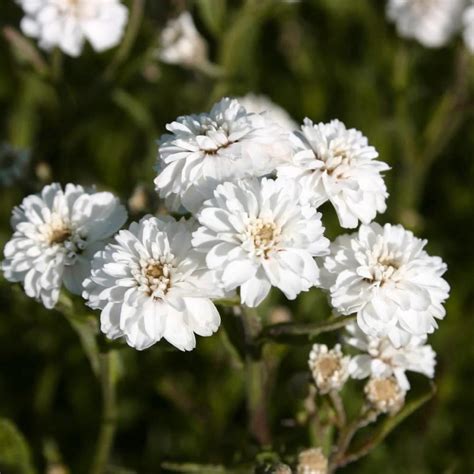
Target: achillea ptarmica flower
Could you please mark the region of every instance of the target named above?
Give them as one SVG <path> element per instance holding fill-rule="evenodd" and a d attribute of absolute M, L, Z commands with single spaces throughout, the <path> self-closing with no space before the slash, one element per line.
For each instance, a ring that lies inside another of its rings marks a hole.
<path fill-rule="evenodd" d="M 433 48 L 444 46 L 460 26 L 461 13 L 466 0 L 389 0 L 387 6 L 386 12 L 389 20 L 395 23 L 399 35 L 405 38 L 413 38 L 426 47 Z"/>
<path fill-rule="evenodd" d="M 173 64 L 178 64 L 187 67 L 194 67 L 207 62 L 207 43 L 197 30 L 194 23 L 192 15 L 186 11 L 181 13 L 178 17 L 169 21 L 161 33 L 159 56 L 160 60 L 166 63 Z"/>
<path fill-rule="evenodd" d="M 322 452 L 321 448 L 311 448 L 306 450 L 299 453 L 298 457 L 297 474 L 327 474 L 328 470 L 328 461 Z"/>
<path fill-rule="evenodd" d="M 18 148 L 6 143 L 2 143 L 0 146 L 0 186 L 10 186 L 13 184 L 23 176 L 25 169 L 30 159 L 30 150 Z"/>
<path fill-rule="evenodd" d="M 286 132 L 263 115 L 249 113 L 234 99 L 224 98 L 213 106 L 210 112 L 197 115 L 182 116 L 166 126 L 170 134 L 166 134 L 161 138 L 159 148 L 158 175 L 154 182 L 161 197 L 167 198 L 170 206 L 175 209 L 181 204 L 192 212 L 197 212 L 204 200 L 210 198 L 217 185 L 223 182 L 251 176 L 262 176 L 274 171 L 277 165 L 289 155 L 289 147 Z"/>
<path fill-rule="evenodd" d="M 356 228 L 359 220 L 363 223 L 370 223 L 378 212 L 384 212 L 386 208 L 385 200 L 388 195 L 381 173 L 389 169 L 387 164 L 376 159 L 378 154 L 374 147 L 368 145 L 368 139 L 355 129 L 347 129 L 343 123 L 337 120 L 326 123 L 313 124 L 311 120 L 305 119 L 300 131 L 295 131 L 290 138 L 293 144 L 294 152 L 290 163 L 278 167 L 278 176 L 297 179 L 304 191 L 303 195 L 315 208 L 329 200 L 336 210 L 341 226 L 345 228 Z"/>
<path fill-rule="evenodd" d="M 121 40 L 128 18 L 128 9 L 118 0 L 16 0 L 22 7 L 26 15 L 21 22 L 21 29 L 25 35 L 38 39 L 40 47 L 47 50 L 57 47 L 70 56 L 76 57 L 80 55 L 87 39 L 95 51 L 101 52 L 117 45 Z"/>
<path fill-rule="evenodd" d="M 331 391 L 339 391 L 343 387 L 349 376 L 349 372 L 350 356 L 346 356 L 342 353 L 340 344 L 336 344 L 330 351 L 325 344 L 314 344 L 309 355 L 309 366 L 317 388 L 321 394 L 325 394 Z"/>
<path fill-rule="evenodd" d="M 382 413 L 387 413 L 391 415 L 395 414 L 403 407 L 406 393 L 400 386 L 396 378 L 392 376 L 393 377 L 374 377 L 369 380 L 365 386 L 364 389 L 365 394 L 368 401 L 377 412 Z"/>
<path fill-rule="evenodd" d="M 371 336 L 382 337 L 388 336 L 396 347 L 408 343 L 409 335 L 422 336 L 431 333 L 437 328 L 436 319 L 442 319 L 445 315 L 443 304 L 449 294 L 449 285 L 442 277 L 447 268 L 441 258 L 429 256 L 423 249 L 427 242 L 416 237 L 400 225 L 387 224 L 383 227 L 376 223 L 362 225 L 355 234 L 339 236 L 331 246 L 331 254 L 325 259 L 321 285 L 328 289 L 332 305 L 338 313 L 346 315 L 357 313 L 357 322 L 362 331 Z"/>
<path fill-rule="evenodd" d="M 370 376 L 379 377 L 388 377 L 393 375 L 402 389 L 408 392 L 410 385 L 404 371 L 415 371 L 433 379 L 436 360 L 436 355 L 431 346 L 426 344 L 426 336 L 410 336 L 405 346 L 395 348 L 388 338 L 380 338 L 368 336 L 360 330 L 356 324 L 351 324 L 346 327 L 349 334 L 345 342 L 367 353 L 353 356 L 349 366 L 350 375 L 356 379 L 362 379 Z"/>
<path fill-rule="evenodd" d="M 43 188 L 40 194 L 27 196 L 20 206 L 14 208 L 11 223 L 15 233 L 5 246 L 4 251 L 5 259 L 1 265 L 6 279 L 12 282 L 22 282 L 27 295 L 42 301 L 46 308 L 53 308 L 57 302 L 62 284 L 72 293 L 81 294 L 83 281 L 89 275 L 91 258 L 124 223 L 127 217 L 125 209 L 114 195 L 108 192 L 97 192 L 87 191 L 81 186 L 69 184 L 63 190 L 56 182 Z"/>
<path fill-rule="evenodd" d="M 226 292 L 240 287 L 241 302 L 251 307 L 258 306 L 267 295 L 272 285 L 278 288 L 290 299 L 294 299 L 300 292 L 308 290 L 319 283 L 319 269 L 313 257 L 327 254 L 329 241 L 324 237 L 320 214 L 310 207 L 303 207 L 298 202 L 299 189 L 290 182 L 264 178 L 260 181 L 254 178 L 233 183 L 227 182 L 218 186 L 214 193 L 214 197 L 206 202 L 197 216 L 201 226 L 193 235 L 193 244 L 197 250 L 206 254 L 206 262 L 209 268 L 216 271 L 217 278 Z"/>
<path fill-rule="evenodd" d="M 463 32 L 463 36 L 466 47 L 469 49 L 471 53 L 474 53 L 474 1 L 471 5 L 466 8 L 463 14 L 463 25 L 464 29 Z"/>
<path fill-rule="evenodd" d="M 269 118 L 287 131 L 292 131 L 297 129 L 298 125 L 283 108 L 275 103 L 265 95 L 259 95 L 252 93 L 238 98 L 239 103 L 249 112 L 254 113 L 265 113 Z"/>
<path fill-rule="evenodd" d="M 195 334 L 210 337 L 220 326 L 220 316 L 210 297 L 218 296 L 211 273 L 206 269 L 202 255 L 195 252 L 191 246 L 191 224 L 182 220 L 177 222 L 172 219 L 163 220 L 153 217 L 145 217 L 139 223 L 133 222 L 127 230 L 121 230 L 115 237 L 115 241 L 96 254 L 92 262 L 91 276 L 84 283 L 83 295 L 91 308 L 101 310 L 101 330 L 111 339 L 125 337 L 127 344 L 139 350 L 146 349 L 163 338 L 182 351 L 191 350 L 196 346 Z"/>

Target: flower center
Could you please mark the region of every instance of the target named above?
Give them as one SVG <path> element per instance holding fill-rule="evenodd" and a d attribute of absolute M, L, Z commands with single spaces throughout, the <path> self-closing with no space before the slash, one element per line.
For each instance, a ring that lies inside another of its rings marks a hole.
<path fill-rule="evenodd" d="M 275 246 L 277 244 L 278 238 L 281 232 L 278 226 L 273 221 L 266 221 L 260 218 L 253 218 L 248 225 L 247 230 L 248 235 L 252 241 L 254 250 L 257 256 L 263 256 L 264 258 L 268 258 L 268 254 Z"/>
<path fill-rule="evenodd" d="M 334 356 L 328 355 L 320 358 L 315 364 L 315 368 L 321 376 L 325 378 L 329 378 L 336 372 L 341 369 L 340 359 Z"/>
<path fill-rule="evenodd" d="M 140 262 L 141 269 L 135 276 L 143 292 L 154 299 L 162 299 L 171 287 L 172 282 L 171 281 L 173 266 L 172 262 L 173 258 L 171 255 L 167 257 L 161 257 L 158 259 L 151 258 L 145 261 Z"/>
<path fill-rule="evenodd" d="M 379 238 L 372 250 L 368 255 L 368 262 L 371 274 L 371 278 L 365 278 L 364 280 L 369 283 L 377 283 L 381 286 L 390 281 L 396 281 L 398 278 L 397 273 L 402 265 L 401 253 L 395 249 L 390 249 L 388 245 Z"/>
<path fill-rule="evenodd" d="M 351 156 L 350 152 L 347 148 L 342 146 L 338 146 L 330 150 L 329 155 L 321 159 L 324 161 L 324 169 L 328 175 L 336 179 L 344 179 L 347 168 L 351 163 Z"/>

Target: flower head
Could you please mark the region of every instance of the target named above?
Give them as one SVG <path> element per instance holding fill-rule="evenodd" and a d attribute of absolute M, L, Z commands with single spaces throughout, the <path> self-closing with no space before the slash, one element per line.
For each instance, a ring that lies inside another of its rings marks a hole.
<path fill-rule="evenodd" d="M 387 413 L 394 416 L 402 407 L 404 403 L 406 393 L 400 386 L 396 378 L 394 377 L 374 377 L 369 380 L 365 386 L 364 391 L 368 401 L 377 412 L 382 413 Z"/>
<path fill-rule="evenodd" d="M 164 220 L 153 217 L 145 217 L 139 223 L 133 222 L 128 229 L 119 232 L 112 243 L 96 254 L 92 262 L 91 277 L 84 282 L 83 295 L 90 307 L 101 310 L 101 330 L 111 339 L 125 337 L 128 344 L 139 350 L 146 349 L 163 338 L 180 350 L 192 350 L 196 345 L 195 334 L 208 337 L 217 330 L 220 324 L 220 315 L 209 297 L 218 296 L 211 273 L 205 269 L 203 257 L 191 248 L 191 224 L 182 220 L 177 222 L 172 219 Z"/>
<path fill-rule="evenodd" d="M 195 66 L 207 61 L 207 45 L 204 39 L 199 33 L 196 28 L 192 17 L 190 13 L 185 11 L 176 18 L 169 21 L 161 34 L 159 56 L 162 62 L 173 64 L 179 64 L 188 67 Z"/>
<path fill-rule="evenodd" d="M 424 46 L 432 48 L 441 47 L 447 43 L 460 24 L 460 17 L 465 0 L 389 0 L 386 11 L 388 19 L 396 24 L 398 34 L 403 37 L 415 39 Z"/>
<path fill-rule="evenodd" d="M 237 99 L 239 102 L 248 112 L 257 114 L 264 113 L 274 122 L 284 129 L 290 132 L 297 129 L 298 125 L 284 109 L 264 95 L 257 95 L 253 93 L 250 93 Z"/>
<path fill-rule="evenodd" d="M 317 388 L 323 395 L 334 390 L 339 392 L 349 377 L 349 366 L 351 358 L 343 355 L 340 344 L 337 344 L 333 349 L 329 350 L 327 346 L 323 344 L 314 344 L 309 355 L 309 366 L 311 371 Z"/>
<path fill-rule="evenodd" d="M 62 284 L 70 291 L 77 294 L 81 294 L 83 281 L 90 271 L 90 260 L 93 254 L 106 243 L 107 239 L 121 227 L 127 218 L 125 209 L 110 192 L 87 192 L 83 187 L 69 184 L 63 189 L 57 183 L 45 187 L 39 195 L 31 195 L 25 198 L 20 206 L 14 209 L 11 223 L 14 230 L 13 236 L 4 249 L 5 259 L 2 263 L 2 269 L 7 280 L 14 282 L 22 282 L 28 296 L 40 299 L 47 308 L 55 307 Z"/>
<path fill-rule="evenodd" d="M 291 136 L 294 152 L 291 162 L 278 167 L 278 177 L 297 178 L 303 189 L 303 197 L 316 207 L 329 200 L 336 210 L 341 226 L 347 228 L 356 228 L 359 222 L 370 223 L 378 213 L 386 210 L 385 200 L 388 194 L 381 173 L 389 169 L 386 163 L 376 160 L 378 153 L 373 147 L 368 145 L 367 138 L 355 129 L 347 129 L 343 123 L 337 120 L 326 123 L 313 124 L 312 120 L 306 119 L 300 131 L 294 132 Z"/>
<path fill-rule="evenodd" d="M 234 99 L 224 98 L 213 106 L 209 113 L 179 117 L 176 121 L 166 126 L 171 133 L 161 137 L 159 149 L 158 175 L 154 182 L 161 196 L 169 200 L 171 207 L 175 208 L 182 203 L 190 212 L 196 212 L 204 200 L 210 198 L 217 185 L 225 181 L 251 176 L 262 176 L 272 172 L 278 163 L 288 155 L 287 133 L 263 115 L 249 113 Z"/>
<path fill-rule="evenodd" d="M 39 39 L 39 44 L 43 49 L 50 50 L 58 46 L 65 54 L 75 57 L 80 56 L 86 39 L 90 42 L 95 51 L 101 52 L 117 45 L 120 41 L 123 34 L 128 17 L 128 9 L 118 0 L 16 0 L 22 7 L 26 14 L 21 23 L 21 29 L 25 35 Z"/>
<path fill-rule="evenodd" d="M 394 226 L 387 224 L 383 227 L 376 223 L 362 225 L 357 233 L 338 237 L 331 247 L 331 254 L 325 259 L 322 283 L 329 291 L 332 305 L 340 314 L 350 314 L 357 313 L 357 322 L 362 331 L 371 336 L 381 337 L 388 336 L 396 347 L 408 343 L 410 335 L 423 336 L 437 329 L 436 318 L 442 319 L 446 313 L 442 305 L 449 295 L 449 286 L 442 276 L 446 270 L 446 264 L 438 257 L 431 257 L 423 249 L 426 243 L 399 225 Z"/>
<path fill-rule="evenodd" d="M 298 188 L 289 182 L 264 178 L 260 181 L 254 178 L 233 183 L 229 182 L 219 185 L 214 193 L 214 197 L 206 202 L 197 216 L 201 226 L 193 235 L 193 244 L 197 250 L 206 254 L 206 262 L 209 268 L 214 270 L 225 292 L 240 287 L 241 301 L 249 306 L 256 306 L 266 297 L 272 285 L 278 288 L 290 299 L 294 299 L 300 292 L 308 290 L 319 282 L 319 270 L 313 257 L 327 254 L 329 242 L 323 235 L 324 229 L 321 222 L 320 214 L 310 207 L 303 207 L 298 202 Z"/>
<path fill-rule="evenodd" d="M 370 376 L 379 377 L 388 377 L 393 375 L 402 389 L 406 391 L 411 387 L 404 371 L 412 371 L 421 373 L 431 378 L 434 376 L 434 370 L 436 362 L 436 355 L 431 346 L 426 344 L 426 336 L 410 336 L 406 345 L 396 348 L 387 337 L 379 338 L 365 335 L 356 324 L 351 324 L 346 327 L 349 334 L 345 342 L 365 352 L 352 357 L 349 367 L 349 372 L 353 378 L 362 379 Z"/>
<path fill-rule="evenodd" d="M 463 14 L 463 28 L 464 26 L 463 35 L 464 40 L 466 47 L 471 51 L 469 52 L 474 53 L 474 2 L 471 3 L 465 10 Z"/>
<path fill-rule="evenodd" d="M 328 459 L 324 455 L 321 448 L 311 448 L 306 450 L 299 453 L 298 457 L 297 474 L 327 474 L 328 470 Z"/>

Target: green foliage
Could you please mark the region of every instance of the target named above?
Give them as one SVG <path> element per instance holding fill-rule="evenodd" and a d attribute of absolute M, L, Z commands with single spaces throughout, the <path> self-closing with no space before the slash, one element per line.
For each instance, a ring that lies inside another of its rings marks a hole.
<path fill-rule="evenodd" d="M 31 458 L 28 446 L 23 436 L 11 421 L 1 418 L 0 421 L 0 468 L 1 472 L 6 472 L 12 474 L 34 474 L 35 472 L 31 462 Z"/>

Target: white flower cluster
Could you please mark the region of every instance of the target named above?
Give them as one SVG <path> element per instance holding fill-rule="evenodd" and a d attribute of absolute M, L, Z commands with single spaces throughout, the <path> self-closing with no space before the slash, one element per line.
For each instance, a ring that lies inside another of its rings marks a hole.
<path fill-rule="evenodd" d="M 164 338 L 182 351 L 195 348 L 195 335 L 208 336 L 217 330 L 221 320 L 212 299 L 238 295 L 242 304 L 256 308 L 275 287 L 291 300 L 317 286 L 326 290 L 336 314 L 357 316 L 357 327 L 352 328 L 349 343 L 368 353 L 349 360 L 338 348 L 315 345 L 309 362 L 317 386 L 322 393 L 340 389 L 350 374 L 355 377 L 393 377 L 404 392 L 409 387 L 403 371 L 412 370 L 433 376 L 434 354 L 424 341 L 437 326 L 436 320 L 445 317 L 443 305 L 450 288 L 442 276 L 447 267 L 440 258 L 427 255 L 424 242 L 400 226 L 371 223 L 377 213 L 384 212 L 387 193 L 382 173 L 389 169 L 365 136 L 337 121 L 315 124 L 306 118 L 299 132 L 275 123 L 272 111 L 250 112 L 237 99 L 223 98 L 207 113 L 180 117 L 166 126 L 169 132 L 160 139 L 155 187 L 173 210 L 193 213 L 189 220 L 148 216 L 119 231 L 126 219 L 125 211 L 113 194 L 88 191 L 79 186 L 67 185 L 64 191 L 56 184 L 45 187 L 40 195 L 29 196 L 13 213 L 14 235 L 5 247 L 2 267 L 7 280 L 23 283 L 26 293 L 50 308 L 56 304 L 62 284 L 73 293 L 82 294 L 91 308 L 101 310 L 101 330 L 110 338 L 124 338 L 132 347 L 142 350 Z M 361 227 L 354 234 L 340 236 L 331 244 L 326 237 L 318 206 L 328 201 L 333 205 L 343 228 Z"/>
<path fill-rule="evenodd" d="M 472 0 L 388 0 L 386 11 L 388 19 L 395 23 L 398 34 L 403 37 L 417 40 L 422 45 L 429 48 L 435 48 L 445 46 L 453 35 L 462 30 L 465 43 L 467 48 L 474 53 L 474 5 Z"/>
<path fill-rule="evenodd" d="M 24 10 L 25 16 L 21 22 L 21 29 L 25 35 L 38 39 L 40 47 L 47 50 L 57 47 L 70 56 L 76 57 L 80 55 L 87 39 L 95 51 L 101 52 L 116 46 L 121 40 L 128 18 L 128 9 L 118 0 L 16 0 Z"/>

